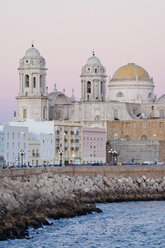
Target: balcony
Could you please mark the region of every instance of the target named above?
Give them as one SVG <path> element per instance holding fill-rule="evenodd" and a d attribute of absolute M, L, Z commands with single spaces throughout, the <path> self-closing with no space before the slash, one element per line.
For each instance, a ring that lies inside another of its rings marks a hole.
<path fill-rule="evenodd" d="M 59 149 L 60 148 L 60 144 L 58 143 L 56 143 L 56 149 Z"/>
<path fill-rule="evenodd" d="M 79 138 L 80 140 L 79 136 L 76 136 L 75 138 L 75 142 L 79 142 Z"/>
<path fill-rule="evenodd" d="M 38 153 L 32 153 L 32 157 L 39 157 L 41 155 Z"/>

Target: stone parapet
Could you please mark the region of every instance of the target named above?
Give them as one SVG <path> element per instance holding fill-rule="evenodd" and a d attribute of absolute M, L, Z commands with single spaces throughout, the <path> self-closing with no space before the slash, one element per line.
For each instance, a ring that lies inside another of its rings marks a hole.
<path fill-rule="evenodd" d="M 91 177 L 99 175 L 109 177 L 107 178 L 121 177 L 125 177 L 125 178 L 129 177 L 133 178 L 140 177 L 144 175 L 147 177 L 157 178 L 164 177 L 165 175 L 165 165 L 150 165 L 152 166 L 146 165 L 147 166 L 143 165 L 144 166 L 79 166 L 57 167 L 41 167 L 31 168 L 1 169 L 0 172 L 0 178 L 9 177 L 19 177 L 28 176 L 39 175 L 39 174 L 51 172 L 53 174 L 62 175 L 62 174 L 70 176 L 86 176 Z"/>

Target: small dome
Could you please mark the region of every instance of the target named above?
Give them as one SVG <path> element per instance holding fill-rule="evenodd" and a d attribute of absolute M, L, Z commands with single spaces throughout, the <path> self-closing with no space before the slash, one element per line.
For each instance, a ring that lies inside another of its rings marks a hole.
<path fill-rule="evenodd" d="M 25 54 L 26 55 L 24 56 L 29 58 L 30 56 L 30 58 L 35 57 L 40 57 L 40 52 L 33 46 L 27 50 Z"/>
<path fill-rule="evenodd" d="M 118 69 L 114 74 L 112 78 L 112 82 L 114 79 L 114 81 L 118 80 L 116 81 L 125 80 L 145 80 L 150 81 L 151 79 L 147 71 L 143 68 L 133 63 L 129 63 L 129 64 L 123 66 Z"/>
<path fill-rule="evenodd" d="M 88 59 L 86 64 L 89 65 L 91 65 L 102 66 L 102 65 L 99 59 L 94 55 L 92 56 Z"/>

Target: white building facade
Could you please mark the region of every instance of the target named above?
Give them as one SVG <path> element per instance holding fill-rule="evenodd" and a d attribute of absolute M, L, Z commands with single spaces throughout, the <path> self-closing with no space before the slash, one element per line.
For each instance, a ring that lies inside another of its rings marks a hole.
<path fill-rule="evenodd" d="M 6 125 L 4 127 L 4 158 L 6 161 L 7 166 L 18 165 L 22 165 L 22 163 L 27 165 L 28 163 L 28 128 L 26 127 L 22 127 Z M 21 152 L 21 151 L 23 151 L 22 155 Z"/>

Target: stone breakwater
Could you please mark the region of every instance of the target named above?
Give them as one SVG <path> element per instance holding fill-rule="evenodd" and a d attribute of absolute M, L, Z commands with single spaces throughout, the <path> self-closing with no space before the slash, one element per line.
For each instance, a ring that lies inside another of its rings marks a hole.
<path fill-rule="evenodd" d="M 92 213 L 93 211 L 102 212 L 93 203 L 100 202 L 129 201 L 136 200 L 158 200 L 165 199 L 165 177 L 155 179 L 144 176 L 132 179 L 131 177 L 125 178 L 120 177 L 116 178 L 109 178 L 99 175 L 91 178 L 76 176 L 72 177 L 64 175 L 55 175 L 51 173 L 46 173 L 29 177 L 25 177 L 9 178 L 5 177 L 1 179 L 0 184 L 0 240 L 4 240 L 10 238 L 22 238 L 28 236 L 28 226 L 39 227 L 50 224 L 47 218 L 57 219 L 61 218 Z"/>

